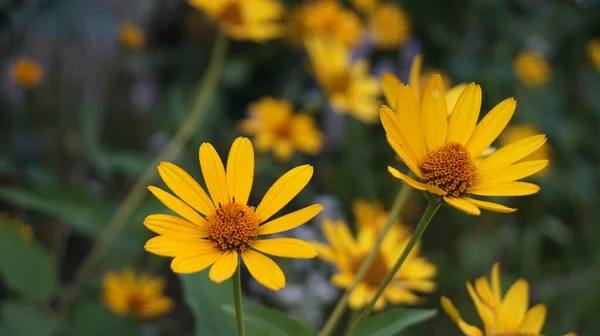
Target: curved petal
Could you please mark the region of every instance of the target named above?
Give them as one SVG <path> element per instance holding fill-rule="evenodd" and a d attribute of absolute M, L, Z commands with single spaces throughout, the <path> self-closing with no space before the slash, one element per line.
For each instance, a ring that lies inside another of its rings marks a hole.
<path fill-rule="evenodd" d="M 192 254 L 187 254 L 175 257 L 171 263 L 171 268 L 175 273 L 186 274 L 198 272 L 205 269 L 211 265 L 219 258 L 223 251 L 219 249 L 210 249 L 212 250 L 202 251 Z"/>
<path fill-rule="evenodd" d="M 200 239 L 189 237 L 157 236 L 148 240 L 144 246 L 144 249 L 149 252 L 157 255 L 164 256 L 175 257 L 192 253 L 212 250 L 216 249 L 213 242 L 205 239 Z"/>
<path fill-rule="evenodd" d="M 313 167 L 309 165 L 303 165 L 292 169 L 286 173 L 275 182 L 266 193 L 256 209 L 256 214 L 262 223 L 267 220 L 276 213 L 294 198 L 309 182 L 313 174 Z"/>
<path fill-rule="evenodd" d="M 525 315 L 529 304 L 529 286 L 527 280 L 520 279 L 513 284 L 507 292 L 501 304 L 498 312 L 500 321 L 505 326 L 506 330 L 514 330 L 519 326 Z"/>
<path fill-rule="evenodd" d="M 264 235 L 282 232 L 290 230 L 304 224 L 312 219 L 316 216 L 323 210 L 323 206 L 319 204 L 315 204 L 304 208 L 285 215 L 264 224 L 259 227 L 259 235 Z"/>
<path fill-rule="evenodd" d="M 207 237 L 206 226 L 205 222 L 200 225 L 188 221 L 180 217 L 163 214 L 154 214 L 146 217 L 143 223 L 148 229 L 160 235 L 169 235 L 184 236 L 192 238 L 203 238 Z"/>
<path fill-rule="evenodd" d="M 246 205 L 251 191 L 254 175 L 254 153 L 252 144 L 249 139 L 242 137 L 238 137 L 232 145 L 228 156 L 226 173 L 228 190 L 229 194 L 235 203 Z"/>
<path fill-rule="evenodd" d="M 383 295 L 392 303 L 397 304 L 411 304 L 413 305 L 418 303 L 422 300 L 419 296 L 413 293 L 409 290 L 405 288 L 398 287 L 391 285 L 385 288 Z"/>
<path fill-rule="evenodd" d="M 381 79 L 383 92 L 387 103 L 391 109 L 395 111 L 398 105 L 398 96 L 400 88 L 402 85 L 397 77 L 390 73 L 387 72 L 382 75 Z"/>
<path fill-rule="evenodd" d="M 471 136 L 476 126 L 481 107 L 482 96 L 481 87 L 472 82 L 461 93 L 448 121 L 448 126 L 447 143 L 456 142 L 465 145 Z"/>
<path fill-rule="evenodd" d="M 315 248 L 316 248 L 318 257 L 326 262 L 330 263 L 331 264 L 337 264 L 335 255 L 331 247 L 321 242 L 314 241 L 310 243 L 312 243 Z"/>
<path fill-rule="evenodd" d="M 216 206 L 219 207 L 230 202 L 230 198 L 228 190 L 226 174 L 225 169 L 221 160 L 214 147 L 209 143 L 204 143 L 200 146 L 199 153 L 199 158 L 201 169 L 205 183 L 213 201 Z"/>
<path fill-rule="evenodd" d="M 465 83 L 461 83 L 459 84 L 458 84 L 446 91 L 445 100 L 446 98 L 446 103 L 448 110 L 449 117 L 452 113 L 461 94 L 467 86 L 467 84 Z"/>
<path fill-rule="evenodd" d="M 278 290 L 285 287 L 285 277 L 280 267 L 271 259 L 263 254 L 250 249 L 247 249 L 241 253 L 244 263 L 253 277 L 264 286 L 273 290 Z"/>
<path fill-rule="evenodd" d="M 546 316 L 546 307 L 542 304 L 538 304 L 530 309 L 525 315 L 519 327 L 517 331 L 528 334 L 532 334 L 538 335 L 541 331 L 545 322 Z"/>
<path fill-rule="evenodd" d="M 426 143 L 429 151 L 435 150 L 444 144 L 446 140 L 448 127 L 447 116 L 447 109 L 445 97 L 445 89 L 440 74 L 434 74 L 428 83 L 423 96 L 421 108 L 423 119 L 423 126 Z"/>
<path fill-rule="evenodd" d="M 534 184 L 525 182 L 515 181 L 517 182 L 491 183 L 482 183 L 473 187 L 469 191 L 469 193 L 482 196 L 522 196 L 529 195 L 537 193 L 540 189 L 540 187 Z"/>
<path fill-rule="evenodd" d="M 447 297 L 443 296 L 441 298 L 441 305 L 443 309 L 446 313 L 459 327 L 464 334 L 470 336 L 483 336 L 482 331 L 476 327 L 468 324 L 463 320 L 458 311 L 452 303 Z"/>
<path fill-rule="evenodd" d="M 491 277 L 491 284 L 494 301 L 495 305 L 497 306 L 501 303 L 502 295 L 501 291 L 500 274 L 500 267 L 499 263 L 495 263 L 492 268 Z"/>
<path fill-rule="evenodd" d="M 412 157 L 406 152 L 404 148 L 394 141 L 391 137 L 387 136 L 388 142 L 392 148 L 400 158 L 409 168 L 414 174 L 420 178 L 424 177 L 419 169 L 416 161 L 414 161 Z"/>
<path fill-rule="evenodd" d="M 179 215 L 191 222 L 199 225 L 200 226 L 204 226 L 205 222 L 204 218 L 188 205 L 179 199 L 175 197 L 161 189 L 154 186 L 149 186 L 148 189 L 156 198 L 168 208 Z"/>
<path fill-rule="evenodd" d="M 365 284 L 359 283 L 353 291 L 349 294 L 348 304 L 351 309 L 359 309 L 365 306 L 369 300 L 369 296 L 368 289 Z"/>
<path fill-rule="evenodd" d="M 237 252 L 233 251 L 224 251 L 221 255 L 215 262 L 212 266 L 209 272 L 209 278 L 216 283 L 220 283 L 230 278 L 234 273 L 238 267 L 238 256 Z"/>
<path fill-rule="evenodd" d="M 388 141 L 392 147 L 404 161 L 408 163 L 411 167 L 416 167 L 418 165 L 417 156 L 412 151 L 406 134 L 404 133 L 396 115 L 389 107 L 384 105 L 380 107 L 380 119 L 384 128 L 385 129 Z"/>
<path fill-rule="evenodd" d="M 399 126 L 404 134 L 408 141 L 408 145 L 415 156 L 415 160 L 418 164 L 423 161 L 427 155 L 427 151 L 421 112 L 414 89 L 408 86 L 402 86 L 399 95 L 399 104 L 396 116 Z"/>
<path fill-rule="evenodd" d="M 484 325 L 484 329 L 486 330 L 486 334 L 492 334 L 487 331 L 493 326 L 494 322 L 494 312 L 490 308 L 485 305 L 481 299 L 477 294 L 471 283 L 467 282 L 466 285 L 469 294 Z"/>
<path fill-rule="evenodd" d="M 512 117 L 516 108 L 517 102 L 512 98 L 508 98 L 496 105 L 481 121 L 477 126 L 467 143 L 466 147 L 472 157 L 477 157 L 495 140 L 504 129 Z"/>
<path fill-rule="evenodd" d="M 208 215 L 213 212 L 215 208 L 211 200 L 201 186 L 197 182 L 197 181 L 181 168 L 174 164 L 167 162 L 161 162 L 158 168 L 159 175 L 164 182 L 173 192 L 176 195 L 199 212 L 205 215 Z"/>
<path fill-rule="evenodd" d="M 541 147 L 547 140 L 545 135 L 537 135 L 523 139 L 522 139 L 499 149 L 493 153 L 479 164 L 477 165 L 478 173 L 482 175 L 489 175 L 526 157 Z"/>
<path fill-rule="evenodd" d="M 491 306 L 492 298 L 492 293 L 491 288 L 486 278 L 485 277 L 481 277 L 475 280 L 475 289 L 477 294 L 486 305 Z"/>
<path fill-rule="evenodd" d="M 252 247 L 261 252 L 275 256 L 290 258 L 306 258 L 304 259 L 314 258 L 317 254 L 316 248 L 310 243 L 299 239 L 291 238 L 272 238 L 274 239 L 256 240 L 254 241 Z"/>
<path fill-rule="evenodd" d="M 549 164 L 549 160 L 536 160 L 534 161 L 527 161 L 514 164 L 501 169 L 489 175 L 483 175 L 479 177 L 479 181 L 483 183 L 496 183 L 509 182 L 516 181 L 521 179 L 532 175 L 542 170 Z"/>
<path fill-rule="evenodd" d="M 388 170 L 394 177 L 399 179 L 406 183 L 410 186 L 416 189 L 421 190 L 427 190 L 427 185 L 423 183 L 419 182 L 415 180 L 409 176 L 402 173 L 396 169 L 390 166 L 388 166 Z"/>
<path fill-rule="evenodd" d="M 334 274 L 331 278 L 331 283 L 340 288 L 346 288 L 350 287 L 354 280 L 354 276 L 353 274 L 345 273 L 336 273 L 338 274 Z"/>
<path fill-rule="evenodd" d="M 421 91 L 420 93 L 421 86 L 420 82 L 422 69 L 422 55 L 416 55 L 413 59 L 411 64 L 409 78 L 409 85 L 414 91 L 416 100 L 420 102 L 421 96 Z"/>
<path fill-rule="evenodd" d="M 500 204 L 486 201 L 479 200 L 471 198 L 465 197 L 464 199 L 478 207 L 486 210 L 504 213 L 512 213 L 516 211 L 518 210 L 515 208 L 510 208 Z"/>
<path fill-rule="evenodd" d="M 480 209 L 475 205 L 464 198 L 460 198 L 448 196 L 444 196 L 443 198 L 446 203 L 457 209 L 470 215 L 480 215 L 481 213 Z"/>

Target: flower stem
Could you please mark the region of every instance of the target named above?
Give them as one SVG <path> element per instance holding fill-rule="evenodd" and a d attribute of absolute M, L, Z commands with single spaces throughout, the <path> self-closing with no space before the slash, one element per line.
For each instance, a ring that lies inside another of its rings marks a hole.
<path fill-rule="evenodd" d="M 194 134 L 204 118 L 219 82 L 220 72 L 226 53 L 228 41 L 224 35 L 219 34 L 214 47 L 205 73 L 201 81 L 197 97 L 187 118 L 181 125 L 177 132 L 170 141 L 160 152 L 142 174 L 107 224 L 105 229 L 99 238 L 93 246 L 72 280 L 59 299 L 58 306 L 59 312 L 64 313 L 78 294 L 84 284 L 96 268 L 113 240 L 118 235 L 147 193 L 147 186 L 156 178 L 157 172 L 156 166 L 162 161 L 171 161 L 175 159 L 181 150 Z"/>
<path fill-rule="evenodd" d="M 428 205 L 416 229 L 402 253 L 386 277 L 380 285 L 375 294 L 361 313 L 356 320 L 352 322 L 351 326 L 347 335 L 350 336 L 355 333 L 363 320 L 370 314 L 378 299 L 382 294 L 385 289 L 392 280 L 423 234 L 431 220 L 441 206 L 441 202 L 435 198 L 433 201 L 428 202 Z"/>
<path fill-rule="evenodd" d="M 243 319 L 242 297 L 241 288 L 241 279 L 240 264 L 238 261 L 238 267 L 233 277 L 233 287 L 235 304 L 236 316 L 237 324 L 238 336 L 245 336 L 245 329 Z"/>
<path fill-rule="evenodd" d="M 403 183 L 395 199 L 385 224 L 375 243 L 368 256 L 363 261 L 357 272 L 353 282 L 346 290 L 334 308 L 320 333 L 320 336 L 327 336 L 331 335 L 344 312 L 348 302 L 350 294 L 353 292 L 360 282 L 366 275 L 370 267 L 375 260 L 380 247 L 387 233 L 396 221 L 410 193 L 411 188 Z"/>

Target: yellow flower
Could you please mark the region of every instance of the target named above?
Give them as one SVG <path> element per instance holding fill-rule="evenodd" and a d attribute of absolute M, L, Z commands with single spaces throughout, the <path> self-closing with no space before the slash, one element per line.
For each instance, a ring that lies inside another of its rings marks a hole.
<path fill-rule="evenodd" d="M 409 38 L 411 25 L 407 13 L 400 7 L 393 3 L 388 3 L 380 5 L 369 15 L 369 29 L 377 46 L 388 49 L 400 48 Z"/>
<path fill-rule="evenodd" d="M 298 239 L 284 238 L 258 239 L 259 236 L 287 231 L 305 223 L 314 217 L 323 209 L 322 205 L 312 205 L 272 220 L 267 221 L 292 200 L 308 183 L 313 173 L 313 166 L 305 165 L 294 168 L 279 178 L 267 192 L 256 208 L 247 205 L 254 177 L 254 154 L 252 143 L 246 138 L 240 137 L 235 140 L 229 153 L 226 170 L 214 147 L 208 143 L 203 143 L 199 150 L 200 166 L 210 197 L 198 183 L 185 171 L 172 163 L 162 162 L 158 167 L 159 174 L 164 182 L 177 197 L 151 185 L 148 189 L 168 208 L 182 217 L 163 214 L 149 215 L 144 222 L 145 226 L 160 235 L 149 240 L 145 246 L 146 250 L 157 255 L 174 257 L 170 267 L 177 273 L 195 273 L 212 265 L 209 274 L 210 279 L 218 283 L 230 278 L 238 268 L 238 260 L 241 256 L 250 273 L 258 282 L 271 289 L 276 290 L 285 287 L 285 277 L 278 265 L 263 253 L 290 258 L 314 258 L 317 250 L 311 244 Z"/>
<path fill-rule="evenodd" d="M 17 218 L 13 218 L 9 217 L 7 213 L 0 213 L 0 222 L 4 225 L 12 229 L 18 233 L 21 238 L 26 241 L 31 241 L 33 237 L 33 228 L 29 225 L 22 222 Z"/>
<path fill-rule="evenodd" d="M 352 5 L 358 10 L 362 12 L 363 13 L 367 14 L 371 12 L 375 9 L 378 4 L 379 0 L 351 0 Z"/>
<path fill-rule="evenodd" d="M 320 258 L 336 267 L 339 272 L 332 276 L 331 280 L 334 285 L 344 289 L 349 287 L 353 281 L 357 271 L 363 261 L 372 249 L 377 238 L 375 226 L 359 226 L 356 239 L 344 221 L 334 221 L 326 219 L 323 223 L 323 232 L 329 244 L 315 242 Z M 437 288 L 433 279 L 437 271 L 436 266 L 430 263 L 423 257 L 419 256 L 419 248 L 415 247 L 399 271 L 375 304 L 375 309 L 381 309 L 385 307 L 386 303 L 416 305 L 423 299 L 414 292 L 431 293 Z M 359 309 L 363 307 L 369 302 L 384 279 L 391 270 L 395 262 L 402 252 L 410 237 L 406 234 L 408 230 L 394 225 L 387 233 L 374 262 L 358 286 L 350 295 L 348 303 L 351 309 Z"/>
<path fill-rule="evenodd" d="M 145 45 L 145 36 L 143 31 L 140 27 L 135 24 L 131 22 L 124 22 L 119 25 L 119 34 L 121 43 L 127 48 L 131 50 L 137 50 L 142 49 Z"/>
<path fill-rule="evenodd" d="M 502 297 L 499 269 L 499 264 L 494 264 L 489 282 L 484 276 L 476 280 L 474 286 L 468 281 L 466 286 L 484 326 L 483 330 L 466 323 L 450 300 L 442 295 L 441 302 L 442 308 L 457 325 L 466 336 L 540 336 L 546 317 L 546 305 L 539 304 L 529 308 L 529 283 L 523 279 L 516 281 Z M 576 336 L 576 333 L 569 333 L 563 336 Z"/>
<path fill-rule="evenodd" d="M 369 75 L 369 62 L 363 59 L 351 64 L 349 51 L 344 45 L 335 40 L 315 38 L 307 41 L 307 48 L 315 75 L 317 80 L 327 95 L 330 103 L 336 111 L 349 113 L 364 122 L 375 122 L 377 115 L 377 107 L 380 103 L 378 97 L 380 90 L 377 80 Z"/>
<path fill-rule="evenodd" d="M 443 83 L 440 75 L 434 75 L 427 85 L 420 105 L 417 99 L 418 95 L 412 87 L 401 85 L 396 81 L 384 81 L 384 91 L 389 98 L 394 103 L 392 97 L 397 97 L 394 104 L 389 107 L 384 105 L 380 110 L 380 117 L 386 132 L 388 141 L 396 153 L 422 183 L 391 167 L 387 167 L 391 174 L 414 188 L 442 196 L 446 203 L 468 214 L 480 215 L 480 208 L 495 211 L 509 213 L 517 210 L 502 205 L 469 197 L 470 195 L 487 196 L 519 196 L 533 194 L 540 190 L 537 185 L 518 181 L 539 171 L 548 165 L 548 160 L 538 160 L 515 163 L 542 146 L 546 141 L 545 135 L 532 136 L 503 147 L 484 159 L 475 161 L 491 144 L 500 134 L 510 120 L 516 108 L 516 101 L 512 98 L 505 99 L 495 107 L 477 124 L 480 111 L 482 94 L 480 86 L 474 83 L 469 84 L 461 93 L 452 112 L 449 116 Z"/>
<path fill-rule="evenodd" d="M 21 87 L 29 89 L 37 87 L 41 81 L 43 77 L 44 72 L 40 65 L 35 60 L 28 58 L 20 58 L 12 64 L 11 69 L 11 76 L 14 82 Z"/>
<path fill-rule="evenodd" d="M 590 60 L 594 66 L 599 72 L 600 70 L 600 40 L 596 39 L 589 41 L 587 45 L 587 53 Z"/>
<path fill-rule="evenodd" d="M 190 5 L 205 12 L 210 18 L 216 22 L 226 35 L 234 39 L 239 40 L 249 40 L 261 42 L 273 39 L 281 36 L 283 32 L 283 28 L 280 22 L 283 15 L 284 9 L 283 5 L 277 0 L 187 0 Z"/>
<path fill-rule="evenodd" d="M 103 300 L 106 306 L 117 315 L 124 316 L 133 316 L 140 319 L 152 319 L 169 312 L 173 309 L 174 304 L 172 299 L 164 295 L 165 282 L 163 278 L 159 277 L 152 277 L 148 275 L 136 275 L 131 268 L 126 268 L 120 273 L 110 272 L 105 275 L 103 281 L 104 287 L 103 296 Z"/>
<path fill-rule="evenodd" d="M 360 228 L 373 227 L 378 234 L 384 227 L 388 217 L 388 213 L 385 211 L 381 202 L 369 202 L 363 199 L 359 199 L 353 202 L 352 207 L 353 212 L 356 224 Z M 408 228 L 400 224 L 397 220 L 395 224 L 399 229 L 403 237 L 409 235 Z"/>
<path fill-rule="evenodd" d="M 534 87 L 542 86 L 549 81 L 552 71 L 547 61 L 537 53 L 532 51 L 527 51 L 519 54 L 513 61 L 513 68 L 518 78 L 523 82 L 529 86 Z"/>
<path fill-rule="evenodd" d="M 285 100 L 277 100 L 270 97 L 264 97 L 260 101 L 252 103 L 249 107 L 250 118 L 241 122 L 240 127 L 245 133 L 254 135 L 257 150 L 264 152 L 271 149 L 279 160 L 288 161 L 297 150 L 310 155 L 317 155 L 323 146 L 323 135 L 319 130 L 313 117 L 305 114 L 293 114 L 293 109 L 291 104 Z"/>
<path fill-rule="evenodd" d="M 508 126 L 500 137 L 500 143 L 503 145 L 507 145 L 535 135 L 540 133 L 536 128 L 530 125 L 524 124 L 514 125 Z M 519 161 L 531 160 L 535 160 L 550 159 L 551 148 L 549 144 L 545 143 L 538 149 Z"/>

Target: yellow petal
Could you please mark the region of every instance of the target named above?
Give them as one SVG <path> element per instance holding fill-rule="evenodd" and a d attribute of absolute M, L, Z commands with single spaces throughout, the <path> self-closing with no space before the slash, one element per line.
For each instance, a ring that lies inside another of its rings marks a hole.
<path fill-rule="evenodd" d="M 428 293 L 432 292 L 437 288 L 436 284 L 433 280 L 417 279 L 405 279 L 407 280 L 403 280 L 403 286 L 404 285 L 409 289 L 421 292 Z"/>
<path fill-rule="evenodd" d="M 171 268 L 175 273 L 186 274 L 198 272 L 210 266 L 219 258 L 223 251 L 219 249 L 211 249 L 213 250 L 201 251 L 194 254 L 187 254 L 175 257 L 171 263 Z"/>
<path fill-rule="evenodd" d="M 499 212 L 504 213 L 512 213 L 516 211 L 518 210 L 515 208 L 510 208 L 500 204 L 486 201 L 479 200 L 471 198 L 465 197 L 464 199 L 478 207 L 486 210 Z"/>
<path fill-rule="evenodd" d="M 204 227 L 205 223 L 205 219 L 184 202 L 159 188 L 152 186 L 147 187 L 151 193 L 155 195 L 155 197 L 168 208 L 179 215 L 191 222 L 199 225 Z"/>
<path fill-rule="evenodd" d="M 299 239 L 291 238 L 275 238 L 273 239 L 257 240 L 253 242 L 252 248 L 264 253 L 280 257 L 293 258 L 314 258 L 317 254 L 316 248 L 308 242 Z"/>
<path fill-rule="evenodd" d="M 420 297 L 409 290 L 405 288 L 403 288 L 392 286 L 387 286 L 383 294 L 391 303 L 398 304 L 410 304 L 414 305 L 422 301 Z"/>
<path fill-rule="evenodd" d="M 520 160 L 540 148 L 547 140 L 545 135 L 537 135 L 523 139 L 522 139 L 499 149 L 477 165 L 478 173 L 481 175 L 489 175 Z"/>
<path fill-rule="evenodd" d="M 538 304 L 530 309 L 525 315 L 519 327 L 518 328 L 519 332 L 529 334 L 536 335 L 540 334 L 546 319 L 546 307 L 542 304 Z"/>
<path fill-rule="evenodd" d="M 242 252 L 242 258 L 251 275 L 260 283 L 269 289 L 276 290 L 282 289 L 285 285 L 285 277 L 280 267 L 270 258 L 258 252 L 248 249 Z"/>
<path fill-rule="evenodd" d="M 467 282 L 466 286 L 470 296 L 475 305 L 477 311 L 480 317 L 483 322 L 486 331 L 493 325 L 494 321 L 494 314 L 492 310 L 484 304 L 480 297 L 477 294 L 471 283 Z"/>
<path fill-rule="evenodd" d="M 421 88 L 420 82 L 422 69 L 422 55 L 416 55 L 413 60 L 411 64 L 409 78 L 409 85 L 414 91 L 416 100 L 420 102 L 421 96 L 420 88 Z"/>
<path fill-rule="evenodd" d="M 467 143 L 467 148 L 472 157 L 477 157 L 495 140 L 504 129 L 512 117 L 516 108 L 516 101 L 512 98 L 508 98 L 497 105 L 485 116 L 477 126 Z"/>
<path fill-rule="evenodd" d="M 315 246 L 319 258 L 327 262 L 332 264 L 336 264 L 336 260 L 335 255 L 332 249 L 327 245 L 321 242 L 318 242 L 314 241 L 312 243 L 314 247 Z"/>
<path fill-rule="evenodd" d="M 233 251 L 224 251 L 221 255 L 215 262 L 212 266 L 209 272 L 209 278 L 216 283 L 220 283 L 230 278 L 238 268 L 238 256 L 237 252 Z"/>
<path fill-rule="evenodd" d="M 492 292 L 489 284 L 486 278 L 484 277 L 479 277 L 475 282 L 475 287 L 477 294 L 486 305 L 491 306 L 493 301 L 492 296 Z"/>
<path fill-rule="evenodd" d="M 348 302 L 349 307 L 352 309 L 359 309 L 365 306 L 366 304 L 369 300 L 367 288 L 365 284 L 361 283 L 360 283 L 350 294 Z"/>
<path fill-rule="evenodd" d="M 319 204 L 315 204 L 304 208 L 285 215 L 264 224 L 259 227 L 259 235 L 264 235 L 282 232 L 290 230 L 304 224 L 312 219 L 316 216 L 323 210 L 323 206 Z"/>
<path fill-rule="evenodd" d="M 441 305 L 443 309 L 446 313 L 459 327 L 464 334 L 470 336 L 483 336 L 482 331 L 476 327 L 468 324 L 463 320 L 458 311 L 452 303 L 447 297 L 443 296 L 441 298 Z"/>
<path fill-rule="evenodd" d="M 400 88 L 402 85 L 400 81 L 392 74 L 387 72 L 382 75 L 381 79 L 383 91 L 387 104 L 391 109 L 395 111 L 398 105 L 398 96 Z"/>
<path fill-rule="evenodd" d="M 444 144 L 447 136 L 448 123 L 447 120 L 447 109 L 445 97 L 445 91 L 441 76 L 437 74 L 434 74 L 428 83 L 423 96 L 421 107 L 423 119 L 423 126 L 426 143 L 429 151 L 435 150 Z"/>
<path fill-rule="evenodd" d="M 480 215 L 481 211 L 480 210 L 477 206 L 463 198 L 460 198 L 448 196 L 444 196 L 443 198 L 445 202 L 453 207 L 470 215 Z"/>
<path fill-rule="evenodd" d="M 467 83 L 462 83 L 453 87 L 447 91 L 445 97 L 448 110 L 448 115 L 451 115 L 461 94 L 466 87 L 467 87 Z"/>
<path fill-rule="evenodd" d="M 531 183 L 516 181 L 518 182 L 490 183 L 482 183 L 470 189 L 469 192 L 476 195 L 487 196 L 522 196 L 529 195 L 537 193 L 540 189 L 537 185 Z"/>
<path fill-rule="evenodd" d="M 190 237 L 172 236 L 157 236 L 148 240 L 144 246 L 144 249 L 149 252 L 157 255 L 164 256 L 175 257 L 192 253 L 196 251 L 199 252 L 207 251 L 215 249 L 214 247 L 214 243 L 208 240 Z"/>
<path fill-rule="evenodd" d="M 261 222 L 264 222 L 286 205 L 307 185 L 313 174 L 313 167 L 309 165 L 303 165 L 292 169 L 286 173 L 276 181 L 266 193 L 256 209 L 256 215 L 260 218 Z"/>
<path fill-rule="evenodd" d="M 403 160 L 403 161 L 408 160 L 411 165 L 415 166 L 418 164 L 417 157 L 410 147 L 409 140 L 398 120 L 397 115 L 388 107 L 383 104 L 380 108 L 380 119 L 387 135 L 388 142 L 393 142 L 397 145 L 400 145 L 395 147 L 392 145 L 394 149 Z M 396 148 L 396 147 L 401 147 L 401 155 Z"/>
<path fill-rule="evenodd" d="M 229 194 L 236 203 L 246 205 L 252 188 L 254 173 L 254 153 L 252 144 L 248 138 L 240 137 L 234 141 L 230 150 L 227 162 L 227 169 L 226 173 L 228 190 Z"/>
<path fill-rule="evenodd" d="M 448 125 L 447 143 L 456 142 L 465 146 L 475 128 L 478 119 L 481 106 L 482 95 L 480 86 L 474 83 L 470 83 L 464 90 L 460 96 L 449 118 Z"/>
<path fill-rule="evenodd" d="M 496 171 L 493 174 L 480 176 L 479 179 L 482 183 L 497 183 L 510 182 L 518 180 L 532 175 L 542 170 L 549 164 L 549 160 L 536 160 L 534 161 L 527 161 L 514 164 Z"/>
<path fill-rule="evenodd" d="M 499 305 L 501 302 L 502 292 L 501 294 L 500 272 L 499 263 L 495 263 L 492 268 L 491 277 L 491 284 L 493 295 L 493 297 L 495 301 L 495 305 Z"/>
<path fill-rule="evenodd" d="M 181 168 L 174 164 L 167 162 L 161 162 L 158 168 L 159 174 L 167 186 L 180 198 L 199 212 L 205 215 L 207 215 L 213 212 L 215 208 L 211 200 L 201 186 L 186 172 Z"/>
<path fill-rule="evenodd" d="M 209 143 L 204 143 L 200 146 L 199 153 L 199 158 L 201 169 L 204 179 L 206 185 L 214 203 L 217 206 L 226 204 L 230 202 L 230 196 L 228 191 L 227 180 L 224 166 L 214 147 Z"/>
<path fill-rule="evenodd" d="M 394 177 L 399 179 L 406 183 L 412 187 L 419 190 L 427 190 L 427 185 L 424 184 L 415 180 L 409 176 L 402 173 L 396 169 L 392 167 L 388 166 L 388 170 Z"/>
<path fill-rule="evenodd" d="M 511 286 L 504 297 L 499 310 L 499 319 L 506 329 L 504 330 L 515 330 L 520 324 L 527 310 L 529 303 L 529 289 L 528 282 L 522 279 L 520 279 Z"/>
<path fill-rule="evenodd" d="M 332 284 L 340 288 L 346 288 L 350 287 L 354 280 L 354 276 L 353 274 L 341 273 L 337 273 L 332 276 L 331 279 Z"/>
<path fill-rule="evenodd" d="M 203 238 L 207 237 L 206 226 L 205 222 L 200 225 L 190 222 L 182 218 L 175 216 L 163 214 L 154 214 L 146 217 L 143 223 L 148 229 L 160 235 L 178 235 L 193 238 Z"/>
<path fill-rule="evenodd" d="M 401 159 L 409 168 L 414 174 L 421 178 L 423 176 L 420 170 L 417 165 L 416 161 L 414 161 L 410 155 L 405 151 L 405 149 L 388 136 L 387 138 L 388 142 L 392 148 Z"/>

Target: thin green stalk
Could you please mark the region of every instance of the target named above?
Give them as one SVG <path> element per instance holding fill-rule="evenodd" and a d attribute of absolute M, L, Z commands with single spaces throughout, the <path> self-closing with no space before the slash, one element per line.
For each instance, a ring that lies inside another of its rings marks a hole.
<path fill-rule="evenodd" d="M 347 336 L 353 335 L 357 330 L 363 320 L 370 314 L 378 299 L 382 294 L 385 289 L 393 279 L 396 274 L 425 231 L 432 218 L 441 206 L 441 201 L 435 200 L 429 203 L 418 225 L 405 248 L 393 267 L 386 277 L 380 285 L 375 294 L 361 313 L 356 320 L 352 323 Z"/>
<path fill-rule="evenodd" d="M 58 306 L 59 312 L 65 312 L 95 269 L 107 250 L 109 245 L 120 232 L 147 193 L 147 187 L 156 178 L 157 172 L 156 166 L 162 161 L 171 161 L 175 159 L 182 149 L 194 134 L 206 115 L 215 91 L 218 86 L 222 64 L 226 54 L 228 41 L 224 35 L 219 34 L 212 52 L 207 69 L 201 81 L 197 97 L 187 118 L 167 145 L 162 149 L 135 184 L 107 224 L 105 229 L 76 273 L 72 281 L 65 290 L 59 300 Z"/>
<path fill-rule="evenodd" d="M 328 336 L 332 334 L 336 326 L 343 314 L 347 306 L 350 294 L 352 293 L 365 276 L 372 264 L 375 260 L 380 247 L 388 231 L 396 221 L 410 193 L 411 188 L 405 184 L 402 184 L 399 192 L 394 201 L 386 222 L 373 247 L 369 254 L 363 261 L 357 272 L 353 282 L 346 290 L 334 308 L 320 333 L 320 336 Z"/>
<path fill-rule="evenodd" d="M 236 316 L 237 324 L 238 336 L 245 336 L 245 328 L 243 320 L 242 296 L 241 287 L 241 276 L 240 263 L 238 263 L 238 267 L 233 277 L 233 287 L 235 304 Z"/>

